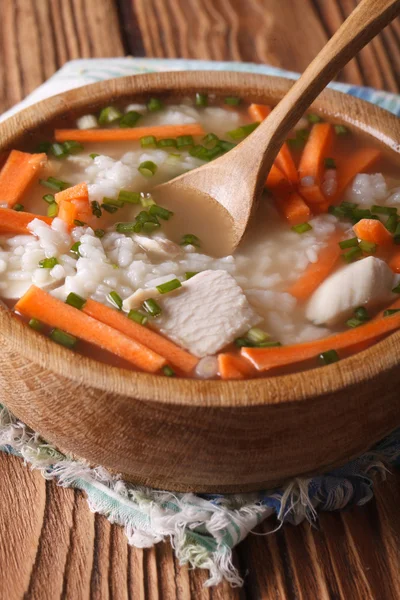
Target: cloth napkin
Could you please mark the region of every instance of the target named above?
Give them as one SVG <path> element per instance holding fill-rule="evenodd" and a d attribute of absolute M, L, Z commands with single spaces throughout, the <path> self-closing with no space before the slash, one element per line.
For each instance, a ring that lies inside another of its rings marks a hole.
<path fill-rule="evenodd" d="M 274 515 L 279 526 L 286 521 L 297 524 L 306 519 L 312 522 L 317 518 L 317 511 L 342 509 L 351 504 L 363 504 L 372 498 L 374 481 L 385 476 L 390 467 L 400 463 L 400 429 L 395 432 L 368 452 L 344 466 L 317 477 L 294 479 L 283 488 L 248 494 L 228 495 L 202 495 L 175 493 L 135 486 L 110 473 L 100 465 L 94 469 L 83 461 L 76 461 L 52 447 L 0 405 L 0 450 L 20 456 L 31 468 L 40 470 L 46 479 L 54 480 L 60 485 L 85 491 L 91 511 L 103 514 L 112 522 L 124 526 L 129 545 L 145 548 L 169 539 L 181 564 L 189 563 L 193 567 L 209 569 L 208 586 L 216 585 L 224 578 L 234 585 L 242 585 L 243 579 L 232 562 L 232 549 L 249 534 L 251 530 L 263 520 Z M 38 101 L 60 92 L 109 78 L 148 72 L 190 70 L 209 70 L 250 72 L 296 78 L 299 74 L 268 66 L 245 63 L 123 58 L 109 59 L 86 59 L 71 61 L 18 105 L 2 115 L 1 120 Z M 396 114 L 400 115 L 400 97 L 394 94 L 335 82 L 330 87 L 374 103 Z"/>

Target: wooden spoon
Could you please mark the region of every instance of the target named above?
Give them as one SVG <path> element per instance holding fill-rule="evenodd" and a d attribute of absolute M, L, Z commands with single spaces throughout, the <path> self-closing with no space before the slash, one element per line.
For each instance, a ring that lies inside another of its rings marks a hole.
<path fill-rule="evenodd" d="M 248 137 L 232 150 L 218 159 L 157 187 L 152 191 L 162 204 L 174 210 L 175 216 L 169 223 L 170 228 L 174 220 L 174 232 L 198 234 L 202 242 L 202 250 L 216 256 L 230 255 L 242 239 L 255 203 L 264 188 L 266 177 L 281 146 L 291 129 L 318 95 L 347 62 L 400 12 L 400 0 L 362 0 L 357 7 L 328 42 L 263 123 Z"/>

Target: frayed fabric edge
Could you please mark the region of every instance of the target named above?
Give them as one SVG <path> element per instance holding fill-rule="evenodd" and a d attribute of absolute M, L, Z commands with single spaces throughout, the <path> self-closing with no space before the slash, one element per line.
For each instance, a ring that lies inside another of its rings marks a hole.
<path fill-rule="evenodd" d="M 139 548 L 148 548 L 161 541 L 169 540 L 181 565 L 188 564 L 193 568 L 208 569 L 210 577 L 204 585 L 213 587 L 225 579 L 233 586 L 243 586 L 243 580 L 233 562 L 232 548 L 245 538 L 260 522 L 275 513 L 279 529 L 285 520 L 297 524 L 304 520 L 314 523 L 317 518 L 317 510 L 336 510 L 344 507 L 352 501 L 354 494 L 354 485 L 339 471 L 326 477 L 337 477 L 344 481 L 321 494 L 321 489 L 311 490 L 313 479 L 297 478 L 278 491 L 218 497 L 203 497 L 192 494 L 176 494 L 132 485 L 111 474 L 103 467 L 93 468 L 83 461 L 72 460 L 41 440 L 40 436 L 16 419 L 5 407 L 0 412 L 0 448 L 21 457 L 33 469 L 38 469 L 47 480 L 56 480 L 59 486 L 76 488 L 85 491 L 90 510 L 103 515 L 111 522 L 123 526 L 129 544 Z M 363 479 L 362 495 L 357 499 L 357 504 L 363 504 L 372 498 L 372 475 L 378 474 L 384 480 L 388 465 L 399 457 L 400 449 L 394 449 L 387 443 L 380 450 L 368 452 L 357 460 L 361 463 L 351 477 Z M 325 477 L 317 477 L 322 483 Z"/>

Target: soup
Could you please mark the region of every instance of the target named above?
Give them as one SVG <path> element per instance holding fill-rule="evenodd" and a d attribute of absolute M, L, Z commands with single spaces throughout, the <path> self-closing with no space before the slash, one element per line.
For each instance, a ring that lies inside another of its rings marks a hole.
<path fill-rule="evenodd" d="M 171 103 L 152 97 L 146 103 L 104 107 L 99 113 L 82 115 L 67 128 L 55 130 L 36 147 L 10 151 L 0 173 L 0 297 L 29 326 L 75 352 L 115 365 L 171 377 L 239 379 L 277 374 L 329 364 L 363 349 L 400 327 L 400 221 L 397 212 L 400 201 L 400 180 L 394 159 L 347 126 L 325 122 L 316 113 L 304 116 L 284 144 L 267 179 L 265 191 L 242 242 L 232 256 L 221 256 L 223 219 L 210 221 L 206 202 L 200 211 L 194 210 L 190 196 L 181 204 L 152 190 L 155 186 L 221 156 L 250 134 L 271 109 L 264 105 L 248 104 L 235 97 L 221 99 L 201 94 Z M 202 236 L 206 230 L 213 232 L 214 248 L 202 251 Z"/>

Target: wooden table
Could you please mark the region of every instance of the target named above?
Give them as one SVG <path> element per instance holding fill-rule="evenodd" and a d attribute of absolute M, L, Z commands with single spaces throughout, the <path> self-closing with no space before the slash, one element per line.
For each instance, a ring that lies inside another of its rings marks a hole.
<path fill-rule="evenodd" d="M 211 590 L 202 587 L 207 573 L 179 567 L 168 544 L 143 551 L 128 546 L 121 527 L 110 525 L 105 518 L 89 513 L 83 493 L 59 488 L 45 481 L 38 472 L 31 472 L 16 458 L 0 454 L 0 600 L 39 599 L 92 599 L 173 600 L 282 599 L 324 600 L 341 598 L 345 600 L 400 599 L 400 519 L 398 507 L 400 496 L 400 474 L 389 475 L 388 480 L 377 488 L 376 500 L 365 506 L 339 513 L 323 514 L 315 529 L 306 524 L 297 527 L 285 526 L 277 533 L 268 536 L 252 535 L 236 550 L 235 559 L 246 579 L 244 590 L 234 590 L 225 583 Z M 195 0 L 1 0 L 0 111 L 18 101 L 47 78 L 66 61 L 75 58 L 131 55 L 264 62 L 290 69 L 301 71 L 356 4 L 356 0 Z M 398 92 L 400 87 L 400 20 L 389 27 L 343 70 L 340 79 Z M 267 522 L 259 530 L 259 534 L 269 532 L 275 524 Z"/>

